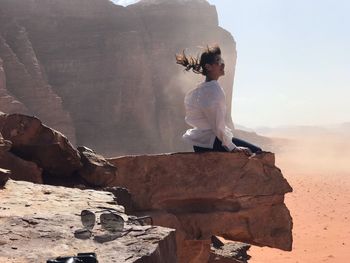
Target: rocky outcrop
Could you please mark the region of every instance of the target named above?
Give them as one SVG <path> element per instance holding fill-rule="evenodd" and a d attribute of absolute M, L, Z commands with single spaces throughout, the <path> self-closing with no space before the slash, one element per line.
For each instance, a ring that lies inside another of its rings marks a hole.
<path fill-rule="evenodd" d="M 0 168 L 0 188 L 1 188 L 5 185 L 9 178 L 11 173 L 11 171 L 6 169 Z"/>
<path fill-rule="evenodd" d="M 12 114 L 8 115 L 2 114 L 0 121 L 0 131 L 5 139 L 12 142 L 11 152 L 22 159 L 35 162 L 37 164 L 46 171 L 47 174 L 63 176 L 70 176 L 82 166 L 79 154 L 72 146 L 64 135 L 42 124 L 40 120 L 34 117 L 18 114 Z"/>
<path fill-rule="evenodd" d="M 8 151 L 12 148 L 12 144 L 9 140 L 4 140 L 0 132 L 0 187 L 2 187 L 6 181 L 10 178 L 17 180 L 23 180 L 32 182 L 37 183 L 43 183 L 42 176 L 42 170 L 36 164 L 32 162 L 26 161 L 16 156 Z"/>
<path fill-rule="evenodd" d="M 179 251 L 180 262 L 186 262 L 185 258 L 208 258 L 211 235 L 218 235 L 230 240 L 235 240 L 263 246 L 268 246 L 290 251 L 292 247 L 292 219 L 288 210 L 284 203 L 284 195 L 293 190 L 283 177 L 280 170 L 275 166 L 273 154 L 266 152 L 249 158 L 242 153 L 204 153 L 200 154 L 192 153 L 180 153 L 164 155 L 130 156 L 110 159 L 108 160 L 118 168 L 118 175 L 112 185 L 127 187 L 130 191 L 137 211 L 142 211 L 153 216 L 155 224 L 170 227 L 177 229 L 177 239 Z"/>
<path fill-rule="evenodd" d="M 247 251 L 251 246 L 247 244 L 239 242 L 222 242 L 221 239 L 223 239 L 215 236 L 212 236 L 212 241 L 208 263 L 247 263 L 250 258 L 251 258 L 247 253 Z"/>
<path fill-rule="evenodd" d="M 144 263 L 153 262 L 157 263 L 166 262 L 176 262 L 176 247 L 174 230 L 155 226 L 141 226 L 130 220 L 128 216 L 123 213 L 123 207 L 116 205 L 111 194 L 106 192 L 90 191 L 43 185 L 37 185 L 25 182 L 18 182 L 9 180 L 3 189 L 0 189 L 0 205 L 1 209 L 0 228 L 0 243 L 1 247 L 0 262 L 6 262 L 10 263 L 21 262 L 35 263 L 44 262 L 48 259 L 60 256 L 71 256 L 81 252 L 96 252 L 98 261 L 107 263 L 122 262 L 137 262 Z M 96 242 L 98 236 L 106 234 L 106 230 L 102 230 L 97 224 L 92 231 L 94 236 L 85 240 L 75 238 L 73 233 L 82 227 L 80 219 L 80 213 L 84 208 L 95 212 L 101 206 L 115 209 L 125 220 L 122 234 L 117 239 L 103 243 Z"/>
<path fill-rule="evenodd" d="M 0 133 L 0 168 L 7 168 L 2 173 L 5 179 L 11 177 L 11 179 L 28 181 L 35 183 L 43 183 L 42 173 L 42 169 L 33 162 L 27 161 L 17 156 L 10 152 L 12 145 L 10 141 L 3 139 L 1 132 Z M 1 130 L 1 124 L 0 126 L 0 132 Z M 4 115 L 1 116 L 4 117 Z"/>
<path fill-rule="evenodd" d="M 31 1 L 11 0 L 2 0 L 0 4 L 0 37 L 2 37 L 0 56 L 4 62 L 4 72 L 6 79 L 5 96 L 9 102 L 0 105 L 0 110 L 7 112 L 18 111 L 36 115 L 45 123 L 67 135 L 74 145 L 74 134 L 78 145 L 85 145 L 103 154 L 112 156 L 129 153 L 154 153 L 186 150 L 190 147 L 182 142 L 181 135 L 186 128 L 184 120 L 183 98 L 185 93 L 196 86 L 201 77 L 190 73 L 184 73 L 182 68 L 175 63 L 174 55 L 184 49 L 195 56 L 200 50 L 198 46 L 217 43 L 222 47 L 226 63 L 226 75 L 222 83 L 228 97 L 227 106 L 230 113 L 232 89 L 236 57 L 235 42 L 230 33 L 219 27 L 216 9 L 206 1 L 154 1 L 148 0 L 126 7 L 117 6 L 108 0 L 39 0 Z"/>
<path fill-rule="evenodd" d="M 0 114 L 0 134 L 3 134 L 5 141 L 1 136 L 0 145 L 0 167 L 8 169 L 12 171 L 11 178 L 17 180 L 23 180 L 37 183 L 41 183 L 70 186 L 81 184 L 91 187 L 106 187 L 113 181 L 116 175 L 117 171 L 116 167 L 109 163 L 105 158 L 86 147 L 79 147 L 76 150 L 64 135 L 42 124 L 40 120 L 34 117 L 20 114 Z"/>
<path fill-rule="evenodd" d="M 10 152 L 6 152 L 1 155 L 0 156 L 0 167 L 7 169 L 11 171 L 10 178 L 16 180 L 22 180 L 35 183 L 43 183 L 43 178 L 42 173 L 43 169 L 39 167 L 36 163 L 29 161 L 27 161 L 18 157 Z"/>
<path fill-rule="evenodd" d="M 5 152 L 6 152 L 11 148 L 12 144 L 10 141 L 4 139 L 0 131 L 0 155 L 4 153 Z M 4 116 L 0 114 L 0 122 L 1 120 L 1 116 Z"/>
<path fill-rule="evenodd" d="M 258 245 L 290 250 L 292 243 L 292 220 L 284 202 L 284 194 L 293 190 L 275 165 L 273 153 L 265 152 L 249 157 L 242 153 L 188 153 L 130 156 L 106 159 L 85 147 L 80 147 L 78 152 L 63 135 L 45 126 L 36 118 L 18 114 L 1 114 L 0 119 L 0 131 L 4 136 L 4 140 L 0 135 L 0 167 L 10 169 L 11 175 L 5 170 L 0 171 L 0 181 L 5 183 L 8 177 L 39 183 L 43 182 L 56 185 L 66 185 L 84 187 L 101 187 L 114 194 L 116 200 L 127 207 L 128 211 L 142 215 L 151 215 L 154 224 L 177 229 L 176 239 L 179 250 L 179 262 L 208 262 L 217 258 L 226 262 L 225 255 L 227 251 L 211 251 L 212 235 L 218 235 L 230 240 L 236 240 Z"/>
<path fill-rule="evenodd" d="M 117 168 L 111 164 L 102 156 L 97 154 L 92 150 L 86 147 L 78 147 L 83 165 L 83 166 L 78 172 L 79 174 L 88 184 L 99 187 L 107 186 L 111 184 L 115 177 L 117 172 Z"/>

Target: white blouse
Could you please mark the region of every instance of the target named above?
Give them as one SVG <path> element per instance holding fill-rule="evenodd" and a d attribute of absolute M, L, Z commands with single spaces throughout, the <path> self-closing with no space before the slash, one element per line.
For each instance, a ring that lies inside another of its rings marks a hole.
<path fill-rule="evenodd" d="M 231 152 L 236 146 L 232 141 L 233 135 L 231 130 L 227 127 L 225 122 L 226 110 L 226 106 L 225 93 L 216 80 L 213 80 L 209 82 L 203 82 L 195 89 L 187 93 L 185 97 L 185 103 L 186 115 L 185 122 L 194 128 L 187 130 L 182 138 L 193 145 L 208 148 L 212 148 L 216 137 L 223 143 L 221 144 Z"/>

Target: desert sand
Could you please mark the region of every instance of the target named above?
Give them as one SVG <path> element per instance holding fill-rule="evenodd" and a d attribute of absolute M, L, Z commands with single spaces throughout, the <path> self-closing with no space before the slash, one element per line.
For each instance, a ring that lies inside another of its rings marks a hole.
<path fill-rule="evenodd" d="M 294 189 L 293 193 L 287 194 L 285 200 L 293 218 L 293 248 L 291 252 L 286 252 L 270 248 L 261 248 L 253 246 L 250 250 L 251 263 L 286 263 L 291 262 L 295 263 L 350 262 L 350 139 L 343 136 L 334 135 L 320 136 L 315 135 L 302 139 L 294 137 L 292 143 L 281 152 L 276 154 L 276 165 L 281 168 L 284 175 Z"/>

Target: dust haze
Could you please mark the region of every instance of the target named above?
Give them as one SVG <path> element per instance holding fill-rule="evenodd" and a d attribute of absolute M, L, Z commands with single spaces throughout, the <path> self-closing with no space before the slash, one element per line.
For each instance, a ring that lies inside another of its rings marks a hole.
<path fill-rule="evenodd" d="M 276 164 L 283 169 L 285 173 L 312 175 L 343 176 L 350 176 L 350 170 L 349 166 L 350 156 L 350 133 L 347 127 L 340 126 L 332 128 L 314 127 L 299 127 L 271 130 L 262 134 L 273 138 L 278 141 L 279 149 L 276 153 Z"/>

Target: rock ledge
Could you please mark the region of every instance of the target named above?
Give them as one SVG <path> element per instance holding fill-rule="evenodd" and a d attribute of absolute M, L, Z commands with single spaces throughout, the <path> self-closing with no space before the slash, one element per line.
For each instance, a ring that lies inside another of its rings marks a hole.
<path fill-rule="evenodd" d="M 129 230 L 127 234 L 115 240 L 101 244 L 93 241 L 93 239 L 83 240 L 74 237 L 74 231 L 82 227 L 80 220 L 80 210 L 85 209 L 93 210 L 100 206 L 112 207 L 123 213 L 124 208 L 114 204 L 113 195 L 107 192 L 74 189 L 34 184 L 26 182 L 8 180 L 4 189 L 0 190 L 0 207 L 1 211 L 0 224 L 0 262 L 24 262 L 29 263 L 46 262 L 47 259 L 59 256 L 70 256 L 82 252 L 95 252 L 99 261 L 104 263 L 113 262 L 176 262 L 175 230 L 152 226 L 142 226 L 126 222 L 124 229 Z M 98 225 L 93 230 L 94 234 L 102 231 Z"/>

